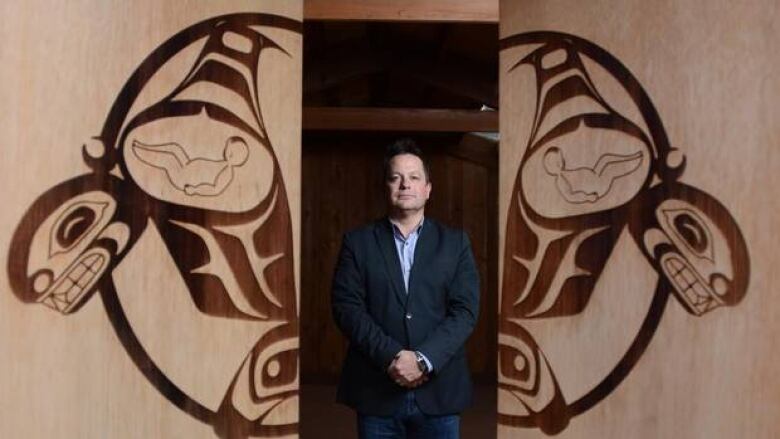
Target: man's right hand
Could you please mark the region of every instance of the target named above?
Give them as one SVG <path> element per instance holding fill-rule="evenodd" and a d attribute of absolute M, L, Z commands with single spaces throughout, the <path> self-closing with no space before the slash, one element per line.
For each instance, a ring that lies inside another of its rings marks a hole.
<path fill-rule="evenodd" d="M 400 386 L 408 388 L 414 388 L 426 382 L 428 378 L 418 367 L 414 351 L 402 350 L 395 357 L 389 366 L 387 371 L 391 378 Z"/>

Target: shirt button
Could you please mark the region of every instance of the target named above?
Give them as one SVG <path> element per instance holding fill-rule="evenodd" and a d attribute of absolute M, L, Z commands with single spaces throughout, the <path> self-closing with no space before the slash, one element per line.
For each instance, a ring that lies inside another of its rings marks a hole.
<path fill-rule="evenodd" d="M 411 313 L 407 313 L 405 316 L 407 320 L 408 320 L 412 319 L 412 315 Z"/>

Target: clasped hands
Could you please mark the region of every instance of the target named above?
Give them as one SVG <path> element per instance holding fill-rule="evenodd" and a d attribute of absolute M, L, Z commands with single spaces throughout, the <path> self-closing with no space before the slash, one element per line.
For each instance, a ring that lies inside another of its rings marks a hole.
<path fill-rule="evenodd" d="M 401 350 L 395 357 L 389 366 L 387 372 L 394 381 L 400 386 L 412 389 L 417 387 L 424 383 L 428 380 L 428 376 L 421 371 L 417 363 L 415 352 L 407 350 Z"/>

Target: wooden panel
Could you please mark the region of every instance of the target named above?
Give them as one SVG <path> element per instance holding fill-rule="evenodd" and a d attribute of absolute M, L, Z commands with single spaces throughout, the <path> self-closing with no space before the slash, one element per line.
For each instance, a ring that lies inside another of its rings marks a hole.
<path fill-rule="evenodd" d="M 301 371 L 303 383 L 335 383 L 340 372 L 348 341 L 334 324 L 330 308 L 330 291 L 333 272 L 343 232 L 383 216 L 386 208 L 381 166 L 384 147 L 396 138 L 393 133 L 304 133 L 303 169 L 302 226 L 303 239 L 301 260 L 306 269 L 302 274 Z M 417 139 L 430 161 L 433 192 L 425 214 L 452 226 L 464 228 L 470 236 L 481 279 L 481 310 L 477 326 L 467 344 L 467 353 L 473 374 L 478 381 L 495 383 L 495 320 L 492 313 L 496 306 L 496 285 L 494 269 L 497 240 L 495 234 L 497 201 L 496 154 L 492 158 L 492 168 L 451 154 L 459 149 L 460 135 L 419 134 Z M 486 149 L 496 151 L 494 146 L 482 146 Z"/>
<path fill-rule="evenodd" d="M 492 111 L 446 109 L 379 108 L 320 107 L 305 107 L 303 113 L 303 128 L 309 130 L 388 131 L 449 132 L 498 131 L 498 112 Z"/>
<path fill-rule="evenodd" d="M 774 42 L 779 18 L 775 2 L 756 0 L 737 4 L 721 1 L 637 2 L 509 1 L 502 2 L 500 71 L 501 113 L 500 186 L 499 205 L 501 254 L 499 336 L 499 437 L 648 437 L 700 438 L 779 437 L 780 429 L 773 416 L 780 411 L 780 381 L 777 377 L 780 302 L 772 297 L 779 280 L 776 225 L 780 224 L 780 202 L 764 190 L 780 184 L 780 159 L 777 103 L 780 97 L 779 63 Z"/>
<path fill-rule="evenodd" d="M 0 179 L 4 188 L 0 228 L 0 405 L 0 437 L 55 437 L 296 437 L 298 429 L 298 271 L 301 97 L 301 2 L 275 1 L 196 2 L 184 8 L 173 3 L 146 1 L 130 2 L 83 1 L 58 4 L 47 2 L 4 2 L 0 12 L 2 113 Z"/>
<path fill-rule="evenodd" d="M 304 20 L 373 20 L 396 21 L 437 21 L 498 22 L 498 0 L 304 0 Z"/>

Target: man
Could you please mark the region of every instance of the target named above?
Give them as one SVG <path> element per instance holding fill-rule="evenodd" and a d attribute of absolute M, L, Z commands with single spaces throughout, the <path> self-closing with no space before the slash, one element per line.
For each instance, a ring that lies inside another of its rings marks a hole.
<path fill-rule="evenodd" d="M 463 345 L 472 331 L 478 317 L 479 281 L 468 237 L 463 231 L 448 228 L 424 216 L 424 209 L 431 192 L 430 176 L 420 150 L 411 140 L 405 139 L 392 144 L 385 155 L 385 180 L 389 209 L 387 217 L 345 234 L 333 281 L 332 310 L 337 325 L 350 341 L 338 390 L 338 400 L 358 411 L 358 433 L 361 438 L 389 437 L 404 438 L 459 438 L 459 413 L 470 404 L 472 393 L 471 381 Z"/>

